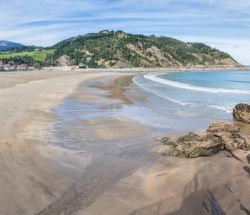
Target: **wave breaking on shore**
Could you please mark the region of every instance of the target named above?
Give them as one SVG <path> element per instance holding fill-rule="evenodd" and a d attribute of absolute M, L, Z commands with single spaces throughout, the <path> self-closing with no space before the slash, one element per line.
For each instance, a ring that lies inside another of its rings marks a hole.
<path fill-rule="evenodd" d="M 159 77 L 159 74 L 148 74 L 144 76 L 145 78 L 150 80 L 156 82 L 174 87 L 179 88 L 196 91 L 214 93 L 220 93 L 239 94 L 249 94 L 250 96 L 250 92 L 249 90 L 231 89 L 215 88 L 201 87 L 183 83 L 179 82 L 172 81 L 165 79 Z"/>

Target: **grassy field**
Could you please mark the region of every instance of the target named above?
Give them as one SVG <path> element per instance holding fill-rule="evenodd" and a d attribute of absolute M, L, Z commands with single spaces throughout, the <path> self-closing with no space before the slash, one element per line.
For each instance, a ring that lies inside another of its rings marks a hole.
<path fill-rule="evenodd" d="M 25 56 L 29 56 L 36 60 L 37 61 L 39 61 L 44 62 L 46 58 L 47 55 L 49 54 L 53 54 L 54 50 L 43 50 L 39 51 L 24 52 L 14 53 L 0 53 L 0 59 L 1 59 L 5 58 L 8 59 L 12 57 L 23 56 L 21 57 Z"/>

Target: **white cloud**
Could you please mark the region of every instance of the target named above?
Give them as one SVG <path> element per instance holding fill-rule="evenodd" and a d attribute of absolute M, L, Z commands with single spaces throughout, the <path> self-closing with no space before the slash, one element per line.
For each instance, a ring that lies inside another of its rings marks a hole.
<path fill-rule="evenodd" d="M 42 0 L 7 0 L 0 3 L 0 39 L 7 39 L 27 44 L 44 45 L 50 45 L 68 37 L 104 29 L 119 29 L 131 32 L 172 36 L 176 35 L 186 40 L 189 38 L 197 39 L 207 43 L 230 53 L 242 63 L 250 63 L 249 55 L 250 43 L 247 37 L 250 33 L 249 23 L 250 19 L 250 0 L 143 0 L 139 1 L 129 0 Z"/>

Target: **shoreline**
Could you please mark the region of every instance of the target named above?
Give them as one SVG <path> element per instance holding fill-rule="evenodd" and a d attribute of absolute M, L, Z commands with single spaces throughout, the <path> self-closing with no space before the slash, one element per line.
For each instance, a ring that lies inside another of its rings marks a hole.
<path fill-rule="evenodd" d="M 77 214 L 125 214 L 180 214 L 184 213 L 193 214 L 198 211 L 202 214 L 209 214 L 209 210 L 212 214 L 213 206 L 211 205 L 215 204 L 218 211 L 223 211 L 228 214 L 244 214 L 241 209 L 240 205 L 243 205 L 246 209 L 249 204 L 248 192 L 248 188 L 242 186 L 238 187 L 237 184 L 249 184 L 248 176 L 242 167 L 246 163 L 241 163 L 233 157 L 228 152 L 222 152 L 209 158 L 187 159 L 182 159 L 171 157 L 160 157 L 164 149 L 156 138 L 161 134 L 155 134 L 155 128 L 143 134 L 143 138 L 139 142 L 143 147 L 147 147 L 147 143 L 150 145 L 148 149 L 158 158 L 148 165 L 143 165 L 130 175 L 121 179 L 113 185 L 109 187 L 89 205 L 83 207 Z M 105 124 L 105 129 L 94 126 L 93 129 L 96 129 L 99 136 L 101 132 L 107 135 L 107 131 L 116 133 L 117 132 L 104 117 L 97 117 L 93 125 Z M 245 161 L 245 152 L 239 151 L 235 152 L 237 157 L 241 157 Z M 109 141 L 115 140 L 117 142 L 121 136 L 111 135 Z M 130 138 L 126 138 L 126 143 L 130 142 Z M 93 100 L 83 100 L 83 102 L 90 102 Z M 133 138 L 134 145 L 138 140 Z M 100 100 L 102 94 L 97 93 Z M 99 138 L 105 138 L 102 134 Z M 124 140 L 118 143 L 124 144 Z M 112 208 L 107 206 L 113 204 Z M 203 205 L 207 205 L 207 210 Z M 119 127 L 120 121 L 116 126 Z"/>
<path fill-rule="evenodd" d="M 240 71 L 245 70 L 249 70 L 250 68 L 246 66 L 237 67 L 223 66 L 219 67 L 207 66 L 201 67 L 203 66 L 198 66 L 196 67 L 159 67 L 153 68 L 155 67 L 149 68 L 144 68 L 140 67 L 136 68 L 98 68 L 74 69 L 73 71 L 89 72 L 113 72 L 132 73 L 146 73 L 153 72 L 151 73 L 158 72 L 174 72 L 183 71 L 181 72 L 188 71 L 201 71 L 199 72 L 212 70 L 215 71 L 220 71 L 227 70 L 229 71 L 234 70 L 238 70 Z M 42 70 L 54 71 L 63 70 L 68 71 L 72 71 L 72 68 L 71 66 L 67 66 L 63 67 L 51 67 L 45 68 Z"/>
<path fill-rule="evenodd" d="M 140 73 L 138 74 L 148 73 L 153 72 L 151 73 L 160 72 L 175 72 L 196 71 L 200 72 L 209 71 L 236 71 L 234 70 L 239 71 L 250 70 L 250 67 L 242 65 L 242 66 L 233 67 L 227 66 L 211 66 L 181 67 L 151 67 L 153 68 L 147 67 L 142 67 L 120 68 L 89 68 L 83 69 L 75 68 L 72 66 L 67 66 L 47 67 L 43 67 L 43 68 L 39 70 L 25 71 L 5 71 L 0 73 L 0 74 L 17 73 L 24 73 L 45 72 L 62 72 L 60 71 L 69 72 L 87 72 L 85 73 L 92 72 L 110 72 L 131 73 Z"/>
<path fill-rule="evenodd" d="M 142 126 L 133 116 L 128 117 L 127 112 L 120 114 L 127 105 L 133 109 L 135 105 L 125 91 L 130 88 L 128 77 L 132 74 L 62 72 L 52 73 L 35 73 L 33 78 L 17 72 L 11 77 L 6 75 L 7 84 L 0 90 L 2 114 L 0 115 L 2 122 L 8 121 L 8 125 L 1 123 L 1 134 L 3 143 L 0 147 L 2 161 L 0 167 L 5 176 L 0 178 L 0 186 L 2 190 L 0 197 L 0 213 L 13 215 L 18 214 L 55 214 L 70 213 L 94 215 L 99 214 L 109 215 L 114 214 L 179 214 L 188 211 L 190 215 L 199 210 L 204 215 L 208 214 L 204 206 L 204 201 L 210 210 L 209 202 L 211 201 L 228 214 L 243 214 L 240 205 L 246 207 L 250 204 L 248 196 L 250 181 L 242 168 L 243 164 L 224 152 L 208 158 L 200 158 L 193 160 L 180 159 L 172 157 L 160 157 L 163 148 L 158 138 L 163 134 L 147 126 Z M 56 106 L 61 112 L 57 120 L 51 109 Z M 242 151 L 236 151 L 237 156 L 244 157 Z M 71 138 L 67 141 L 67 136 L 72 134 Z M 80 117 L 74 121 L 74 116 Z M 8 131 L 3 133 L 3 127 Z M 50 135 L 60 135 L 54 138 Z M 139 92 L 138 99 L 142 96 Z M 55 128 L 55 120 L 58 124 Z M 245 183 L 245 187 L 239 185 Z"/>

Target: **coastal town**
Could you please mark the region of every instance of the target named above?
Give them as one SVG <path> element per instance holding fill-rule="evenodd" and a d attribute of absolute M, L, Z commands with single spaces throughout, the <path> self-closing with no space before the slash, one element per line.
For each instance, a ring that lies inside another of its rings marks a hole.
<path fill-rule="evenodd" d="M 36 68 L 32 66 L 28 66 L 27 64 L 22 64 L 18 65 L 14 64 L 2 64 L 0 61 L 0 72 L 5 72 L 20 71 L 32 71 Z"/>

